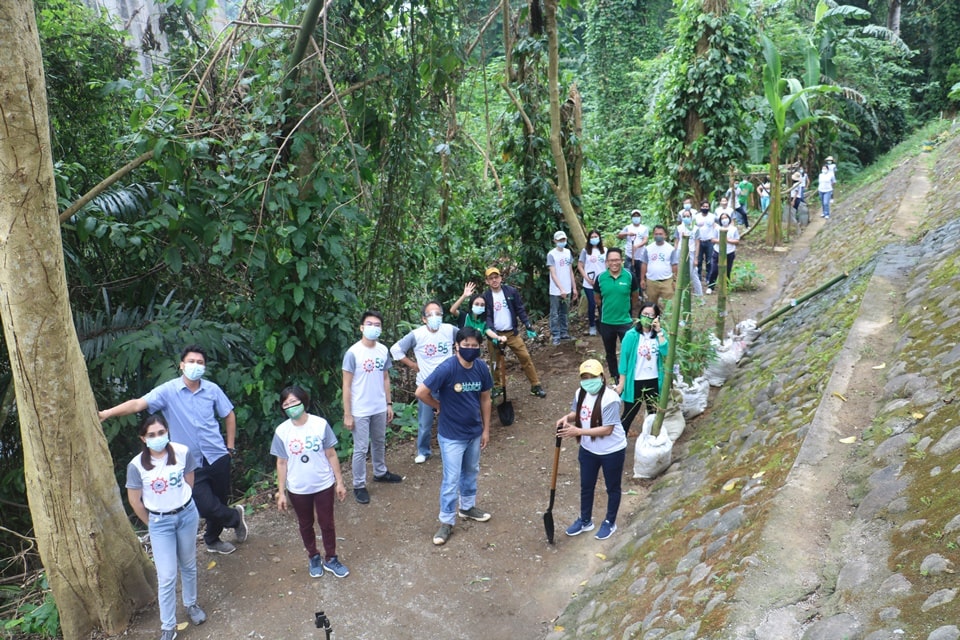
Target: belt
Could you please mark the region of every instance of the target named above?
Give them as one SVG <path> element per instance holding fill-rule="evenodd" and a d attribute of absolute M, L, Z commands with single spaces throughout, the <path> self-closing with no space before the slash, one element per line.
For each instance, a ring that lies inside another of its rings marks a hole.
<path fill-rule="evenodd" d="M 162 512 L 158 512 L 147 509 L 148 513 L 159 516 L 172 515 L 179 513 L 183 511 L 193 503 L 192 498 L 189 500 L 179 508 L 170 511 Z"/>

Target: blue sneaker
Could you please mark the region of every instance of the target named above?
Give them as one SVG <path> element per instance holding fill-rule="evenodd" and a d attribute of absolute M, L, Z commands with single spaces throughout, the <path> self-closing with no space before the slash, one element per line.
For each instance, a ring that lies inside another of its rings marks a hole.
<path fill-rule="evenodd" d="M 323 562 L 321 556 L 318 554 L 309 558 L 309 573 L 312 578 L 321 578 L 324 572 Z"/>
<path fill-rule="evenodd" d="M 337 556 L 332 556 L 330 559 L 323 562 L 323 567 L 335 576 L 339 578 L 343 578 L 349 575 L 349 571 L 339 560 Z"/>
<path fill-rule="evenodd" d="M 604 520 L 601 525 L 599 530 L 595 537 L 598 540 L 604 540 L 610 537 L 617 529 L 616 524 L 612 523 L 608 520 Z"/>
<path fill-rule="evenodd" d="M 581 533 L 593 530 L 595 525 L 591 520 L 584 520 L 579 518 L 565 530 L 566 535 L 571 536 L 575 536 Z"/>

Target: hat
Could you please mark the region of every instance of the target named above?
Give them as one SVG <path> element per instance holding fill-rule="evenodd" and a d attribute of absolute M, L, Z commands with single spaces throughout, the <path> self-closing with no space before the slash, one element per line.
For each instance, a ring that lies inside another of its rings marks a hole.
<path fill-rule="evenodd" d="M 799 172 L 795 172 L 791 175 L 791 179 L 795 182 L 799 182 L 802 180 L 802 176 Z"/>
<path fill-rule="evenodd" d="M 555 233 L 553 237 L 554 241 L 566 240 L 567 238 L 566 234 L 561 230 L 556 232 Z"/>
<path fill-rule="evenodd" d="M 833 156 L 827 156 L 826 161 L 827 162 L 833 162 L 834 160 Z"/>
<path fill-rule="evenodd" d="M 599 376 L 603 374 L 603 368 L 601 363 L 595 359 L 588 359 L 581 364 L 579 370 L 580 375 L 587 374 L 593 376 Z"/>
<path fill-rule="evenodd" d="M 631 216 L 640 216 L 643 214 L 642 213 L 639 209 L 635 209 L 631 211 Z"/>
<path fill-rule="evenodd" d="M 495 266 L 491 266 L 486 269 L 485 273 L 485 277 L 488 277 L 493 274 L 500 275 L 502 275 L 501 274 L 500 270 L 496 267 Z"/>

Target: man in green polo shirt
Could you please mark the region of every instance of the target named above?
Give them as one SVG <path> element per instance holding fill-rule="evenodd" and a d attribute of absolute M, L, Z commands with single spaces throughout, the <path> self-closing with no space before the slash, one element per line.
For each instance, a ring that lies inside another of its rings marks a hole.
<path fill-rule="evenodd" d="M 595 294 L 600 315 L 598 330 L 602 340 L 605 352 L 607 365 L 614 385 L 619 382 L 618 370 L 617 341 L 622 341 L 625 334 L 632 327 L 631 304 L 639 304 L 638 285 L 629 271 L 624 270 L 622 253 L 619 248 L 610 247 L 606 259 L 607 270 L 598 276 Z"/>

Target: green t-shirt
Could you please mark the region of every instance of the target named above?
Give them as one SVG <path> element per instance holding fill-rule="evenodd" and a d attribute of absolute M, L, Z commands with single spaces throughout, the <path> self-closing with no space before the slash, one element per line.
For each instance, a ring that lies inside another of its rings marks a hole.
<path fill-rule="evenodd" d="M 754 187 L 752 183 L 748 180 L 744 180 L 738 185 L 740 192 L 738 199 L 739 203 L 743 205 L 747 204 L 750 194 L 754 191 Z"/>
<path fill-rule="evenodd" d="M 608 270 L 600 274 L 597 279 L 597 287 L 602 298 L 601 316 L 600 321 L 605 324 L 618 325 L 631 323 L 632 319 L 630 315 L 632 292 L 637 290 L 637 285 L 634 281 L 630 272 L 624 269 L 615 279 Z"/>
<path fill-rule="evenodd" d="M 485 336 L 486 327 L 485 318 L 475 319 L 474 313 L 470 312 L 465 314 L 464 325 L 462 326 L 473 328 L 480 332 L 482 336 Z"/>

